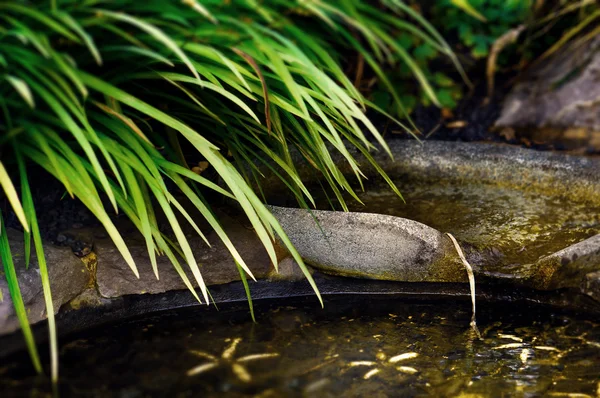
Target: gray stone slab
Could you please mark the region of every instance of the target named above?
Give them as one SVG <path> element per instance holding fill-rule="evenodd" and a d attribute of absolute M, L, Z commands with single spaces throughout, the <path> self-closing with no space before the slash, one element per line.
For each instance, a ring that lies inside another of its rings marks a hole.
<path fill-rule="evenodd" d="M 339 275 L 362 277 L 410 282 L 462 282 L 467 281 L 466 273 L 450 240 L 438 231 L 418 222 L 398 217 L 376 214 L 321 211 L 275 207 L 269 207 L 304 260 L 318 269 Z"/>
<path fill-rule="evenodd" d="M 557 51 L 554 55 L 534 66 L 521 77 L 504 101 L 502 112 L 495 126 L 502 129 L 508 127 L 527 132 L 531 138 L 534 130 L 541 130 L 540 139 L 560 139 L 588 145 L 600 151 L 600 85 L 599 81 L 600 71 L 600 35 L 596 35 L 580 46 L 565 46 Z"/>
<path fill-rule="evenodd" d="M 45 245 L 44 250 L 49 274 L 54 310 L 56 314 L 61 306 L 78 295 L 84 290 L 90 279 L 89 272 L 82 261 L 72 253 L 70 248 Z M 47 314 L 44 299 L 37 257 L 33 250 L 30 264 L 27 270 L 25 266 L 23 233 L 9 228 L 7 231 L 20 288 L 30 323 L 35 323 L 47 318 Z M 0 290 L 2 294 L 2 300 L 0 304 L 0 335 L 12 332 L 20 328 L 8 288 L 8 284 L 4 274 L 4 265 L 0 262 L 2 274 L 0 281 Z"/>
<path fill-rule="evenodd" d="M 539 260 L 536 264 L 537 271 L 534 276 L 535 280 L 534 286 L 543 289 L 572 288 L 579 288 L 584 293 L 596 298 L 600 298 L 600 285 L 597 281 L 597 277 L 600 276 L 597 271 L 600 271 L 600 235 L 596 235 L 592 237 L 563 249 Z"/>
<path fill-rule="evenodd" d="M 158 281 L 154 274 L 144 241 L 140 238 L 132 237 L 125 239 L 135 261 L 140 275 L 138 280 L 125 262 L 117 249 L 110 239 L 96 239 L 94 250 L 98 257 L 97 276 L 97 284 L 99 292 L 103 297 L 112 298 L 132 294 L 154 294 L 174 290 L 187 289 L 181 278 L 166 256 L 157 256 L 159 276 Z M 240 277 L 232 257 L 215 232 L 210 232 L 206 236 L 212 247 L 207 246 L 201 238 L 197 236 L 190 237 L 190 245 L 198 263 L 206 285 L 222 284 L 239 280 Z M 272 267 L 268 255 L 254 232 L 233 219 L 222 214 L 219 219 L 234 245 L 256 278 L 263 278 L 267 276 Z M 184 260 L 180 258 L 180 264 L 195 288 L 197 285 L 192 274 Z"/>

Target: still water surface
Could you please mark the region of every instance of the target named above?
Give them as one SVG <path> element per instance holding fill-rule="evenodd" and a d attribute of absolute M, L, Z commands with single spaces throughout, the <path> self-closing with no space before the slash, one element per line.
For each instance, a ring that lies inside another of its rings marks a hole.
<path fill-rule="evenodd" d="M 447 396 L 452 397 L 552 396 L 595 397 L 600 393 L 600 323 L 593 319 L 555 312 L 538 307 L 480 304 L 478 321 L 482 339 L 475 337 L 469 328 L 470 310 L 468 301 L 419 303 L 387 298 L 346 296 L 327 299 L 325 309 L 320 309 L 313 298 L 257 302 L 257 324 L 252 323 L 246 307 L 239 305 L 222 307 L 219 311 L 206 308 L 165 313 L 114 324 L 61 339 L 61 391 L 63 396 L 116 397 L 218 397 L 341 397 Z M 49 392 L 47 379 L 35 376 L 25 354 L 3 362 L 0 368 L 0 389 L 4 396 L 44 396 Z"/>

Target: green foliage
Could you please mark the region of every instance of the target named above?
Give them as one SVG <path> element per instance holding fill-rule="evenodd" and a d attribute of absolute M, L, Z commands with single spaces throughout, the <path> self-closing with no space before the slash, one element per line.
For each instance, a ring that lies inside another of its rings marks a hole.
<path fill-rule="evenodd" d="M 487 57 L 491 46 L 498 37 L 525 21 L 531 13 L 531 0 L 469 0 L 468 3 L 486 19 L 481 20 L 466 12 L 461 7 L 457 7 L 455 0 L 439 0 L 432 11 L 434 20 L 444 21 L 444 33 L 457 35 L 460 42 L 475 59 Z"/>
<path fill-rule="evenodd" d="M 424 72 L 426 78 L 430 83 L 436 99 L 437 103 L 432 101 L 430 96 L 413 83 L 410 69 L 404 65 L 398 65 L 388 76 L 393 82 L 394 87 L 398 87 L 399 91 L 402 93 L 401 100 L 408 114 L 419 104 L 428 105 L 437 105 L 441 107 L 453 108 L 462 94 L 461 82 L 457 81 L 441 71 L 434 71 L 431 65 L 439 59 L 440 54 L 434 47 L 417 38 L 412 37 L 408 35 L 400 35 L 399 41 L 408 53 L 412 55 L 416 63 Z M 383 108 L 388 109 L 391 97 L 385 90 L 382 93 L 380 85 L 380 90 L 374 92 L 375 102 Z"/>
<path fill-rule="evenodd" d="M 530 0 L 438 0 L 426 8 L 419 2 L 413 2 L 413 8 L 423 7 L 422 11 L 447 40 L 451 42 L 453 50 L 470 66 L 484 62 L 497 39 L 521 25 L 526 28 L 516 43 L 503 50 L 498 59 L 499 66 L 515 68 L 547 57 L 564 45 L 578 46 L 598 34 L 600 28 L 594 27 L 600 18 L 600 9 L 596 0 L 566 1 L 562 0 L 534 2 Z M 429 95 L 411 79 L 411 71 L 407 64 L 392 68 L 387 80 L 402 93 L 401 98 L 394 98 L 389 94 L 386 83 L 380 81 L 370 94 L 370 98 L 381 108 L 395 115 L 402 116 L 414 109 L 415 105 L 437 105 L 449 108 L 454 108 L 465 91 L 460 77 L 443 62 L 446 54 L 425 38 L 410 32 L 397 31 L 394 36 L 399 44 L 413 59 L 416 66 L 422 70 L 434 95 Z M 462 80 L 469 86 L 469 82 L 463 75 Z M 405 106 L 401 109 L 397 109 L 400 102 Z M 438 101 L 431 101 L 434 96 Z"/>
<path fill-rule="evenodd" d="M 432 49 L 447 56 L 463 72 L 448 45 L 428 22 L 399 0 L 386 0 L 379 6 L 356 0 L 338 2 L 273 0 L 263 4 L 254 0 L 216 1 L 74 1 L 10 1 L 0 3 L 0 185 L 25 231 L 29 248 L 32 236 L 38 258 L 43 258 L 40 233 L 25 170 L 35 164 L 62 183 L 69 196 L 80 200 L 99 219 L 134 274 L 138 275 L 136 264 L 113 220 L 113 210 L 125 214 L 146 241 L 150 260 L 157 278 L 156 255 L 166 255 L 194 296 L 208 304 L 210 295 L 183 229 L 188 226 L 206 241 L 205 234 L 183 204 L 190 202 L 228 248 L 244 280 L 253 275 L 214 215 L 206 198 L 212 195 L 238 202 L 276 267 L 277 262 L 273 242 L 278 236 L 295 258 L 320 299 L 316 285 L 287 236 L 250 186 L 263 178 L 257 164 L 267 164 L 282 179 L 302 206 L 313 204 L 312 196 L 298 176 L 290 151 L 295 150 L 318 172 L 343 205 L 343 191 L 358 199 L 340 166 L 332 161 L 329 151 L 340 152 L 359 182 L 364 177 L 348 148 L 353 146 L 377 167 L 370 153 L 378 145 L 389 152 L 383 138 L 365 114 L 367 107 L 377 107 L 362 95 L 343 72 L 344 54 L 358 52 L 383 83 L 384 91 L 401 106 L 399 88 L 388 82 L 380 64 L 405 65 L 404 74 L 418 82 L 429 102 L 440 103 L 421 62 L 432 57 Z M 419 38 L 421 46 L 408 53 L 399 43 L 398 30 Z M 206 161 L 221 183 L 192 171 L 188 165 Z M 52 315 L 48 274 L 43 261 L 39 262 L 48 311 Z M 10 248 L 3 230 L 0 248 L 5 269 L 11 270 Z M 50 321 L 53 381 L 57 378 L 55 331 Z M 18 311 L 22 315 L 16 278 L 11 278 L 11 295 Z M 199 296 L 182 268 L 189 267 L 200 290 Z M 160 212 L 168 221 L 170 231 L 159 229 L 157 218 Z M 29 330 L 24 316 L 19 316 L 24 331 Z M 380 173 L 399 194 L 384 171 Z M 23 198 L 19 199 L 16 187 L 18 180 Z"/>
<path fill-rule="evenodd" d="M 4 271 L 8 286 L 10 296 L 15 308 L 15 312 L 21 325 L 27 348 L 29 352 L 33 364 L 36 371 L 41 372 L 42 368 L 36 346 L 34 341 L 33 334 L 27 320 L 27 312 L 21 294 L 16 271 L 13 261 L 9 242 L 4 223 L 0 224 L 0 257 L 4 266 Z M 0 211 L 0 218 L 3 216 Z"/>
<path fill-rule="evenodd" d="M 458 76 L 462 75 L 462 81 L 470 86 L 470 82 L 460 67 L 452 77 L 438 68 L 431 67 L 435 63 L 440 64 L 440 60 L 445 60 L 445 70 L 449 69 L 448 60 L 457 64 L 456 57 L 445 41 L 441 47 L 438 42 L 433 42 L 427 37 L 415 34 L 409 30 L 405 31 L 399 30 L 394 35 L 397 44 L 412 60 L 412 64 L 402 63 L 388 67 L 388 72 L 385 79 L 380 79 L 370 95 L 371 100 L 380 108 L 400 118 L 406 117 L 419 104 L 453 108 L 462 94 L 461 82 Z M 428 91 L 416 83 L 413 77 L 413 68 L 417 68 L 422 72 L 424 80 L 428 82 Z M 389 87 L 394 87 L 401 95 L 394 97 L 390 92 Z M 444 28 L 439 22 L 434 25 Z"/>

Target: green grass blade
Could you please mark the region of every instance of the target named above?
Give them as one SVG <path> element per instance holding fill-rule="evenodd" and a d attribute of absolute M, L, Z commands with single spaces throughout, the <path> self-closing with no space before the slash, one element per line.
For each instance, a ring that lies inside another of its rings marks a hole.
<path fill-rule="evenodd" d="M 97 48 L 92 38 L 81 26 L 71 15 L 65 12 L 57 12 L 53 14 L 60 19 L 70 28 L 79 35 L 85 44 L 88 48 L 94 59 L 98 65 L 102 65 L 102 59 L 100 53 Z"/>
<path fill-rule="evenodd" d="M 32 110 L 35 108 L 35 102 L 31 91 L 28 85 L 21 79 L 10 75 L 6 75 L 5 78 L 13 87 L 19 94 Z"/>
<path fill-rule="evenodd" d="M 210 142 L 188 126 L 180 121 L 115 87 L 92 76 L 81 72 L 82 78 L 89 86 L 114 98 L 148 115 L 179 132 L 197 149 L 216 170 L 223 179 L 239 202 L 254 228 L 261 241 L 265 247 L 273 264 L 277 264 L 277 258 L 271 240 L 270 232 L 260 221 L 253 206 L 249 202 L 247 195 L 254 195 L 238 173 L 223 157 Z M 244 270 L 254 279 L 252 272 L 248 269 Z"/>
<path fill-rule="evenodd" d="M 65 126 L 73 135 L 86 154 L 93 166 L 95 174 L 104 188 L 115 210 L 118 209 L 114 196 L 106 175 L 89 141 L 84 132 L 80 127 L 53 95 L 40 85 L 32 81 L 29 83 L 34 89 L 44 100 L 60 119 L 64 124 Z"/>
<path fill-rule="evenodd" d="M 41 363 L 29 322 L 27 318 L 27 313 L 20 290 L 17 276 L 13 261 L 4 221 L 0 222 L 0 258 L 2 261 L 10 295 L 16 312 L 31 360 L 37 373 L 42 373 Z M 0 220 L 4 219 L 0 209 Z"/>
<path fill-rule="evenodd" d="M 196 70 L 187 56 L 175 42 L 170 37 L 157 27 L 140 19 L 124 13 L 100 9 L 95 11 L 100 13 L 100 15 L 109 17 L 129 24 L 135 26 L 144 31 L 173 52 L 188 68 L 197 80 L 201 80 Z"/>
<path fill-rule="evenodd" d="M 155 252 L 155 247 L 152 235 L 152 229 L 145 200 L 144 199 L 140 185 L 144 183 L 142 179 L 138 179 L 127 165 L 123 164 L 120 164 L 120 168 L 123 174 L 131 196 L 135 206 L 137 215 L 139 216 L 141 228 L 140 229 L 145 241 L 149 257 L 153 271 L 157 280 L 159 280 L 159 275 Z"/>
<path fill-rule="evenodd" d="M 29 224 L 28 224 L 22 205 L 20 201 L 16 190 L 11 179 L 6 170 L 1 160 L 0 162 L 0 185 L 3 189 L 14 212 L 26 232 L 30 232 Z"/>
<path fill-rule="evenodd" d="M 246 295 L 248 300 L 248 304 L 251 316 L 252 319 L 254 323 L 257 323 L 255 316 L 252 299 L 250 290 L 248 282 L 246 276 L 245 272 L 241 266 L 236 262 L 235 263 L 237 268 L 240 275 L 240 278 L 244 287 Z"/>
<path fill-rule="evenodd" d="M 39 229 L 36 213 L 33 202 L 33 198 L 27 176 L 26 168 L 24 160 L 17 149 L 16 151 L 21 179 L 22 194 L 24 207 L 27 216 L 30 221 L 37 260 L 38 262 L 48 322 L 50 348 L 51 366 L 51 379 L 53 384 L 56 385 L 58 381 L 59 370 L 58 365 L 58 340 L 56 326 L 55 322 L 54 307 L 52 299 L 49 274 L 44 253 L 40 230 Z"/>
<path fill-rule="evenodd" d="M 66 38 L 76 43 L 80 43 L 79 38 L 48 15 L 50 13 L 45 13 L 33 7 L 27 6 L 13 2 L 4 2 L 0 4 L 0 10 L 8 10 L 22 16 L 26 16 L 36 20 L 45 25 Z"/>

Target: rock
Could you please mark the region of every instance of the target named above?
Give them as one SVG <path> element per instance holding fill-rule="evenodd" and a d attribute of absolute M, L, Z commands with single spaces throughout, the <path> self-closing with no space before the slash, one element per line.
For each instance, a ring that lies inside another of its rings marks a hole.
<path fill-rule="evenodd" d="M 543 258 L 536 263 L 536 272 L 533 278 L 533 286 L 540 289 L 576 288 L 581 289 L 582 293 L 598 298 L 600 297 L 600 284 L 598 280 L 594 278 L 600 268 L 600 235 L 596 235 L 581 242 L 577 243 Z"/>
<path fill-rule="evenodd" d="M 467 280 L 466 273 L 450 240 L 438 231 L 423 224 L 403 218 L 377 214 L 322 211 L 309 211 L 302 209 L 271 207 L 273 213 L 304 260 L 318 269 L 339 275 L 411 282 L 463 282 Z M 318 220 L 320 227 L 315 221 L 314 217 Z"/>
<path fill-rule="evenodd" d="M 586 274 L 584 281 L 581 285 L 581 289 L 583 293 L 588 295 L 596 300 L 596 301 L 600 302 L 600 271 L 597 271 Z"/>
<path fill-rule="evenodd" d="M 96 239 L 94 248 L 98 258 L 97 273 L 97 285 L 99 292 L 103 297 L 112 298 L 130 294 L 161 293 L 172 290 L 179 290 L 187 288 L 179 275 L 166 256 L 157 256 L 159 280 L 154 275 L 145 244 L 141 238 L 130 238 L 126 240 L 138 268 L 140 279 L 136 278 L 110 239 Z M 228 283 L 240 279 L 239 273 L 229 252 L 214 232 L 210 232 L 207 237 L 212 246 L 208 247 L 200 237 L 191 237 L 189 241 L 197 261 L 200 266 L 200 270 L 206 284 L 211 285 Z M 253 231 L 246 228 L 240 223 L 225 215 L 220 213 L 219 220 L 235 246 L 256 278 L 265 278 L 272 268 L 270 260 L 261 243 Z M 181 258 L 179 262 L 195 288 L 197 285 L 189 268 Z"/>
<path fill-rule="evenodd" d="M 106 305 L 110 305 L 114 299 L 105 298 L 101 296 L 98 292 L 94 286 L 87 288 L 80 294 L 65 304 L 61 310 L 61 312 L 65 312 L 73 310 L 77 310 L 83 308 L 89 308 L 100 307 Z"/>
<path fill-rule="evenodd" d="M 336 275 L 408 282 L 464 282 L 466 273 L 449 239 L 436 230 L 418 222 L 398 217 L 377 214 L 322 211 L 298 209 L 271 206 L 272 211 L 304 260 L 316 268 Z M 479 251 L 472 246 L 463 244 L 463 249 L 476 274 L 494 279 L 502 279 L 514 284 L 542 290 L 552 290 L 566 288 L 576 289 L 600 302 L 600 234 L 539 259 L 535 264 L 524 264 L 521 268 L 522 278 L 485 271 L 486 266 L 502 255 L 497 250 Z M 282 264 L 284 270 L 294 264 L 292 258 L 286 258 Z"/>
<path fill-rule="evenodd" d="M 44 245 L 44 251 L 49 273 L 54 310 L 56 314 L 61 306 L 81 293 L 89 282 L 90 276 L 82 261 L 76 257 L 68 247 L 58 247 L 50 245 Z M 35 323 L 47 318 L 47 316 L 37 258 L 32 247 L 32 255 L 29 269 L 25 268 L 23 233 L 12 229 L 7 231 L 13 259 L 18 278 L 19 285 L 30 323 Z M 2 300 L 0 304 L 0 335 L 12 332 L 19 328 L 19 323 L 15 313 L 4 271 L 4 265 L 2 265 L 2 278 L 0 278 L 0 290 L 2 294 Z"/>
<path fill-rule="evenodd" d="M 83 257 L 92 252 L 95 238 L 94 233 L 94 229 L 90 228 L 81 228 L 77 229 L 63 231 L 56 236 L 55 244 L 62 246 L 69 246 L 74 254 L 78 257 Z"/>
<path fill-rule="evenodd" d="M 495 125 L 497 129 L 510 128 L 515 129 L 520 135 L 535 141 L 558 141 L 568 148 L 584 146 L 591 150 L 600 151 L 600 34 L 580 46 L 565 46 L 549 58 L 532 67 L 521 79 L 520 83 L 516 84 L 504 101 L 502 112 Z"/>
<path fill-rule="evenodd" d="M 285 257 L 283 260 L 279 261 L 278 268 L 277 272 L 274 268 L 270 273 L 269 276 L 269 281 L 297 281 L 305 279 L 305 276 L 297 262 L 291 257 Z M 309 266 L 309 271 L 313 271 Z"/>

